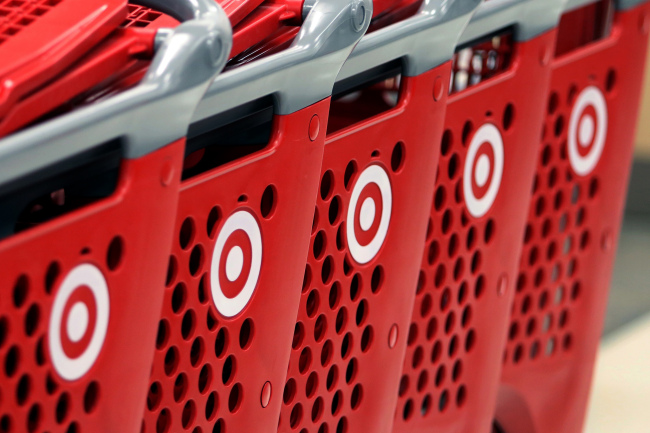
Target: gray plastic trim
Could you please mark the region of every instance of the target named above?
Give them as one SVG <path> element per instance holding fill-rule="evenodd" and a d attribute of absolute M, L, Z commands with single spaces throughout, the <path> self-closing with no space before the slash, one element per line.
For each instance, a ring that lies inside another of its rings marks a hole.
<path fill-rule="evenodd" d="M 199 105 L 192 122 L 205 119 L 240 105 L 267 95 L 274 95 L 275 109 L 276 114 L 290 114 L 315 103 L 331 95 L 336 77 L 343 63 L 369 26 L 372 14 L 372 0 L 317 0 L 310 8 L 309 13 L 291 46 L 281 52 L 232 69 L 218 76 Z"/>
<path fill-rule="evenodd" d="M 481 0 L 425 0 L 417 14 L 407 19 L 366 35 L 355 48 L 339 74 L 338 80 L 345 79 L 376 66 L 401 58 L 405 59 L 404 75 L 415 76 L 437 67 L 452 58 L 458 37 L 464 29 Z"/>
<path fill-rule="evenodd" d="M 556 27 L 567 0 L 491 0 L 481 4 L 461 38 L 459 46 L 495 32 L 506 27 L 515 26 L 515 37 L 516 41 L 527 41 L 544 33 Z"/>
<path fill-rule="evenodd" d="M 594 3 L 598 2 L 600 0 L 565 0 L 565 4 L 563 8 L 563 13 Z"/>
<path fill-rule="evenodd" d="M 111 97 L 0 140 L 0 184 L 28 174 L 114 139 L 121 138 L 125 145 L 125 158 L 139 158 L 186 135 L 191 116 L 210 83 L 224 66 L 232 45 L 232 32 L 228 18 L 215 0 L 184 0 L 184 7 L 169 8 L 170 0 L 146 1 L 157 9 L 165 8 L 181 20 L 189 19 L 175 28 L 162 44 L 140 84 L 133 88 Z"/>
<path fill-rule="evenodd" d="M 649 0 L 616 0 L 615 2 L 617 11 L 618 10 L 627 10 L 635 7 L 647 2 Z"/>
<path fill-rule="evenodd" d="M 648 2 L 648 0 L 614 0 L 614 4 L 617 10 L 627 10 L 633 8 L 642 4 Z M 599 0 L 566 0 L 566 4 L 564 8 L 565 12 L 573 10 L 592 3 L 595 3 Z"/>

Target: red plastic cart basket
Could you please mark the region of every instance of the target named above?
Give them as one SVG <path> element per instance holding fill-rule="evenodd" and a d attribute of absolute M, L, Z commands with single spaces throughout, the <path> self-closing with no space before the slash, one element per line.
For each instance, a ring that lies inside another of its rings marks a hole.
<path fill-rule="evenodd" d="M 431 201 L 442 127 L 453 48 L 478 1 L 456 3 L 441 13 L 436 2 L 428 3 L 414 17 L 364 36 L 344 65 L 335 86 L 324 156 L 300 303 L 294 333 L 288 376 L 284 388 L 279 432 L 390 432 L 409 323 L 414 299 L 418 265 Z"/>
<path fill-rule="evenodd" d="M 371 2 L 341 0 L 315 3 L 290 48 L 222 73 L 214 82 L 195 114 L 189 135 L 172 247 L 167 250 L 169 265 L 161 312 L 146 409 L 144 405 L 144 432 L 210 431 L 215 432 L 276 432 L 302 278 L 323 151 L 330 96 L 338 70 L 370 24 Z"/>
<path fill-rule="evenodd" d="M 261 50 L 265 56 L 270 54 L 269 45 L 281 38 L 286 48 L 296 34 L 302 21 L 312 6 L 313 0 L 308 2 L 288 0 L 267 0 L 263 2 L 259 0 L 217 0 L 225 10 L 233 27 L 233 45 L 230 57 L 234 58 L 239 56 L 234 63 L 248 62 L 257 58 Z M 135 5 L 129 5 L 129 15 L 123 24 L 124 27 L 157 28 L 173 26 L 174 19 L 162 11 L 150 7 Z M 145 0 L 138 3 L 147 4 Z"/>
<path fill-rule="evenodd" d="M 633 149 L 634 132 L 640 95 L 650 19 L 650 5 L 639 2 L 617 2 L 613 21 L 608 21 L 614 5 L 610 2 L 574 2 L 570 7 L 583 6 L 567 11 L 560 22 L 556 56 L 552 61 L 551 88 L 545 100 L 544 127 L 525 235 L 504 363 L 503 380 L 496 417 L 502 431 L 521 433 L 543 432 L 578 433 L 582 429 L 595 356 L 603 323 L 608 291 Z"/>
<path fill-rule="evenodd" d="M 462 36 L 455 55 L 436 182 L 418 284 L 411 287 L 417 295 L 408 333 L 408 342 L 395 414 L 395 432 L 489 432 L 498 390 L 502 351 L 513 292 L 529 191 L 533 175 L 542 123 L 539 118 L 544 109 L 544 99 L 550 76 L 549 64 L 555 39 L 555 28 L 561 12 L 561 1 L 526 0 L 513 2 L 486 2 L 481 5 Z"/>
<path fill-rule="evenodd" d="M 162 286 L 168 258 L 165 251 L 170 243 L 177 199 L 184 138 L 194 109 L 217 72 L 224 66 L 232 35 L 224 14 L 210 1 L 192 1 L 182 19 L 196 18 L 178 27 L 164 40 L 143 82 L 130 91 L 0 140 L 0 191 L 1 227 L 0 256 L 4 266 L 0 279 L 5 294 L 0 299 L 0 389 L 0 430 L 22 432 L 55 432 L 140 431 L 141 408 L 145 401 L 159 311 L 162 303 Z"/>
<path fill-rule="evenodd" d="M 6 116 L 8 111 L 17 102 L 60 74 L 87 51 L 104 38 L 125 18 L 127 5 L 125 0 L 1 0 L 0 5 L 0 57 L 2 61 L 0 68 L 0 76 L 2 92 L 0 92 L 0 119 Z"/>

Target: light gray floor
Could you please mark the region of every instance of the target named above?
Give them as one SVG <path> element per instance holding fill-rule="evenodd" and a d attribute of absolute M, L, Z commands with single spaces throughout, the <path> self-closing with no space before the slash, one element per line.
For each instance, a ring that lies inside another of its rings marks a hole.
<path fill-rule="evenodd" d="M 597 362 L 586 425 L 584 433 L 650 433 L 650 416 L 648 412 L 648 403 L 650 399 L 650 362 L 650 314 L 646 314 L 608 335 L 601 346 Z"/>

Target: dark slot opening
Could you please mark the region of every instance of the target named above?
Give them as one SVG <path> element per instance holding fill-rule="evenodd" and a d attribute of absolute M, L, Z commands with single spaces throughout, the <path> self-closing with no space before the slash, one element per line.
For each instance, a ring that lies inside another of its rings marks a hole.
<path fill-rule="evenodd" d="M 560 18 L 555 56 L 557 57 L 568 53 L 605 37 L 610 33 L 614 13 L 613 0 L 599 0 L 599 1 L 566 13 Z"/>
<path fill-rule="evenodd" d="M 114 192 L 117 187 L 122 150 L 120 140 L 113 140 L 57 163 L 24 177 L 0 186 L 0 239 L 49 221 L 109 196 Z"/>
<path fill-rule="evenodd" d="M 403 65 L 401 58 L 376 67 L 335 83 L 330 110 L 327 132 L 329 134 L 387 111 L 396 106 L 399 100 Z"/>
<path fill-rule="evenodd" d="M 450 94 L 459 92 L 505 72 L 510 68 L 514 57 L 514 41 L 512 28 L 508 28 L 458 46 L 452 60 L 452 70 L 450 88 Z"/>
<path fill-rule="evenodd" d="M 271 95 L 234 108 L 207 119 L 192 124 L 189 129 L 186 147 L 182 179 L 188 179 L 212 169 L 259 151 L 266 147 L 270 141 L 273 127 L 273 100 Z"/>
<path fill-rule="evenodd" d="M 499 421 L 494 420 L 493 422 L 492 429 L 492 433 L 505 433 L 504 429 L 501 426 L 498 422 Z"/>

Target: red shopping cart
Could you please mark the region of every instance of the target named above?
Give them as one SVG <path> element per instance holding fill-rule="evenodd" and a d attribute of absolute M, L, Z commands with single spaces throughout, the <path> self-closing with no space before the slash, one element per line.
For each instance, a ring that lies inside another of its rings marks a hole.
<path fill-rule="evenodd" d="M 551 88 L 546 97 L 544 123 L 529 210 L 504 361 L 504 371 L 496 418 L 502 432 L 581 432 L 595 356 L 605 313 L 608 284 L 611 274 L 633 148 L 634 131 L 641 88 L 650 19 L 650 5 L 637 1 L 571 1 L 560 22 L 556 52 L 552 62 Z"/>
<path fill-rule="evenodd" d="M 230 43 L 230 28 L 222 11 L 211 1 L 193 1 L 184 5 L 188 14 L 178 17 L 188 21 L 169 34 L 162 43 L 142 83 L 129 91 L 0 140 L 0 191 L 1 227 L 0 256 L 4 264 L 0 281 L 7 294 L 0 299 L 0 355 L 3 367 L 0 376 L 0 431 L 42 432 L 139 431 L 142 406 L 145 400 L 157 322 L 163 295 L 159 288 L 163 281 L 176 206 L 184 140 L 191 114 L 214 76 L 224 66 Z"/>
<path fill-rule="evenodd" d="M 441 14 L 437 4 L 428 3 L 413 17 L 364 36 L 344 65 L 335 87 L 311 232 L 311 240 L 294 334 L 288 376 L 285 384 L 279 431 L 324 432 L 388 432 L 391 428 L 410 315 L 414 300 L 418 261 L 422 251 L 435 174 L 431 167 L 437 163 L 453 50 L 457 39 L 479 1 L 455 3 Z"/>
<path fill-rule="evenodd" d="M 189 132 L 172 247 L 167 252 L 169 261 L 151 376 L 143 423 L 145 432 L 211 431 L 216 432 L 272 432 L 276 430 L 303 274 L 301 267 L 306 255 L 322 156 L 332 87 L 340 67 L 370 22 L 371 2 L 339 0 L 317 3 L 311 8 L 290 47 L 226 71 L 216 79 L 198 109 Z"/>
<path fill-rule="evenodd" d="M 395 415 L 395 432 L 466 432 L 489 431 L 498 390 L 500 367 L 520 248 L 519 238 L 523 233 L 529 189 L 532 182 L 538 139 L 542 126 L 543 101 L 550 76 L 550 62 L 562 1 L 525 0 L 510 2 L 486 2 L 481 5 L 462 36 L 455 54 L 435 188 L 418 283 L 413 287 L 417 297 L 411 320 Z"/>

